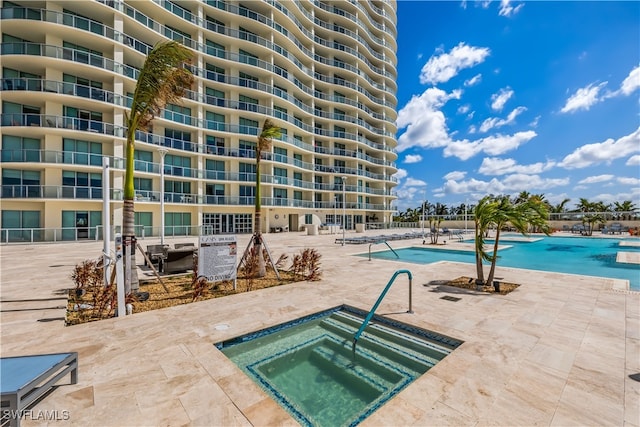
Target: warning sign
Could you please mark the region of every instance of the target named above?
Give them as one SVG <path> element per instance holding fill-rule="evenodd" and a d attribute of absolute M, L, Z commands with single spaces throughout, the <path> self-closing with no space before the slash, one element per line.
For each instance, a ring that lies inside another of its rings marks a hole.
<path fill-rule="evenodd" d="M 236 235 L 217 235 L 213 236 L 200 236 L 199 241 L 198 264 L 198 271 L 200 276 L 205 276 L 208 282 L 215 282 L 236 279 L 237 240 Z"/>

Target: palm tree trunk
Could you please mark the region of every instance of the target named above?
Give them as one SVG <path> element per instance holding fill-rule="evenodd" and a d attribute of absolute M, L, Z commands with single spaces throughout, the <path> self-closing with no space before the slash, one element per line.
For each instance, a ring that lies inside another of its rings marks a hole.
<path fill-rule="evenodd" d="M 125 294 L 134 293 L 139 290 L 139 281 L 138 277 L 135 257 L 136 247 L 136 243 L 134 221 L 134 201 L 131 199 L 125 199 L 123 209 L 123 236 L 124 254 L 126 255 L 128 249 L 131 255 L 130 257 L 124 256 L 124 265 L 126 270 L 128 264 L 131 266 L 130 272 L 131 270 L 130 281 L 125 279 Z"/>
<path fill-rule="evenodd" d="M 488 284 L 492 284 L 495 272 L 496 262 L 497 264 L 498 252 L 499 241 L 500 231 L 500 227 L 498 227 L 496 231 L 496 235 L 495 238 L 492 258 L 491 265 L 488 278 L 487 277 L 487 282 Z"/>
<path fill-rule="evenodd" d="M 482 259 L 482 247 L 484 244 L 484 239 L 483 235 L 484 231 L 480 228 L 478 223 L 476 221 L 475 228 L 475 241 L 476 249 L 475 253 L 476 267 L 477 282 L 484 283 L 484 277 Z"/>

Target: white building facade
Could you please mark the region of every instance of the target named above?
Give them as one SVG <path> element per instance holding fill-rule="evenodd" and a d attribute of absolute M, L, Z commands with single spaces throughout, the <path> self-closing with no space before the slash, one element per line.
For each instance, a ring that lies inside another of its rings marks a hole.
<path fill-rule="evenodd" d="M 136 235 L 159 236 L 162 197 L 164 201 L 165 236 L 252 232 L 255 188 L 255 144 L 265 119 L 270 118 L 283 132 L 261 160 L 263 231 L 298 231 L 307 224 L 342 223 L 344 211 L 347 230 L 366 223 L 392 221 L 396 165 L 396 1 L 258 1 L 78 0 L 24 1 L 2 1 L 1 173 L 1 241 L 100 239 L 103 207 L 103 156 L 110 160 L 111 225 L 117 230 L 122 224 L 122 192 L 124 176 L 125 118 L 139 71 L 149 50 L 160 41 L 174 38 L 193 50 L 194 85 L 179 104 L 168 105 L 147 132 L 139 132 L 136 139 L 135 186 Z M 161 192 L 161 164 L 164 168 L 164 188 Z"/>

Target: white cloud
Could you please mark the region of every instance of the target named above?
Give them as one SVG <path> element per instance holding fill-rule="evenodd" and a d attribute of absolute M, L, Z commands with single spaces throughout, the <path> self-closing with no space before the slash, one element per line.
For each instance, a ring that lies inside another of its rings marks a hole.
<path fill-rule="evenodd" d="M 464 81 L 464 86 L 469 87 L 469 86 L 473 86 L 481 82 L 482 76 L 481 74 L 478 74 L 473 77 L 469 79 Z"/>
<path fill-rule="evenodd" d="M 417 179 L 410 177 L 408 177 L 405 182 L 405 187 L 424 187 L 428 184 L 425 181 Z"/>
<path fill-rule="evenodd" d="M 610 164 L 613 160 L 629 156 L 632 154 L 640 152 L 640 127 L 632 133 L 615 140 L 610 138 L 603 142 L 583 145 L 570 154 L 565 157 L 560 164 L 560 166 L 569 169 L 574 169 L 583 168 L 603 163 Z"/>
<path fill-rule="evenodd" d="M 467 173 L 466 171 L 452 171 L 445 175 L 444 178 L 446 180 L 463 180 Z"/>
<path fill-rule="evenodd" d="M 466 45 L 465 43 L 461 42 L 448 53 L 441 53 L 436 56 L 432 56 L 422 68 L 419 81 L 423 84 L 433 84 L 446 82 L 458 74 L 459 70 L 472 67 L 483 62 L 490 53 L 489 48 L 480 48 Z"/>
<path fill-rule="evenodd" d="M 640 178 L 634 177 L 617 177 L 616 179 L 620 184 L 627 185 L 640 185 Z"/>
<path fill-rule="evenodd" d="M 600 175 L 588 177 L 579 181 L 578 184 L 590 184 L 597 183 L 608 182 L 614 179 L 615 177 L 614 175 L 608 174 L 602 174 L 604 175 Z"/>
<path fill-rule="evenodd" d="M 443 195 L 456 194 L 467 194 L 471 193 L 473 197 L 478 199 L 485 195 L 490 193 L 497 194 L 507 194 L 513 192 L 519 192 L 525 189 L 533 193 L 557 187 L 566 186 L 570 182 L 569 178 L 544 179 L 537 175 L 521 174 L 514 174 L 506 177 L 502 180 L 495 178 L 488 181 L 484 181 L 473 178 L 466 181 L 447 180 L 441 190 Z"/>
<path fill-rule="evenodd" d="M 525 107 L 517 107 L 511 112 L 509 114 L 506 119 L 490 118 L 486 119 L 481 125 L 479 130 L 484 133 L 494 128 L 498 128 L 506 125 L 514 123 L 518 115 L 527 110 Z"/>
<path fill-rule="evenodd" d="M 393 176 L 399 181 L 407 177 L 408 173 L 405 169 L 399 168 L 395 174 Z"/>
<path fill-rule="evenodd" d="M 513 7 L 510 0 L 501 0 L 500 6 L 499 9 L 499 15 L 501 16 L 510 17 L 514 15 L 519 12 L 519 11 L 524 5 L 523 3 L 516 5 L 518 6 Z"/>
<path fill-rule="evenodd" d="M 489 157 L 484 159 L 478 171 L 481 174 L 492 176 L 512 174 L 516 173 L 521 174 L 537 174 L 551 169 L 557 164 L 552 161 L 534 163 L 529 165 L 519 165 L 513 158 L 504 158 Z"/>
<path fill-rule="evenodd" d="M 497 93 L 493 94 L 491 97 L 492 102 L 490 107 L 495 111 L 501 111 L 508 100 L 513 96 L 514 92 L 511 88 L 507 87 L 502 89 Z"/>
<path fill-rule="evenodd" d="M 422 156 L 418 154 L 416 155 L 406 155 L 403 163 L 411 164 L 414 163 L 420 163 L 418 162 L 422 161 Z"/>
<path fill-rule="evenodd" d="M 630 157 L 625 164 L 627 166 L 640 166 L 640 155 L 634 155 Z"/>
<path fill-rule="evenodd" d="M 515 149 L 534 138 L 537 134 L 533 131 L 525 131 L 523 132 L 518 132 L 512 135 L 503 135 L 499 134 L 474 141 L 463 140 L 451 142 L 444 150 L 444 157 L 454 156 L 462 160 L 466 160 L 481 152 L 491 155 L 499 155 Z"/>
<path fill-rule="evenodd" d="M 449 94 L 442 90 L 437 88 L 429 88 L 423 92 L 420 96 L 413 96 L 409 102 L 398 112 L 398 117 L 396 121 L 399 130 L 406 127 L 406 131 L 398 138 L 397 152 L 401 152 L 414 146 L 433 148 L 445 146 L 450 140 L 446 124 L 446 120 L 443 112 L 439 110 L 449 99 L 460 99 L 460 91 L 455 91 Z"/>
<path fill-rule="evenodd" d="M 625 95 L 629 95 L 639 88 L 640 88 L 640 65 L 632 70 L 622 83 L 620 89 L 621 92 Z"/>
<path fill-rule="evenodd" d="M 539 121 L 541 117 L 540 115 L 537 115 L 529 125 L 529 127 L 533 127 L 534 128 L 538 126 Z"/>
<path fill-rule="evenodd" d="M 458 114 L 465 114 L 470 111 L 470 106 L 469 104 L 465 104 L 465 105 L 460 106 L 457 111 Z"/>
<path fill-rule="evenodd" d="M 561 110 L 562 113 L 571 113 L 580 110 L 589 110 L 594 105 L 602 100 L 599 96 L 600 89 L 601 91 L 608 82 L 603 82 L 596 86 L 593 83 L 583 88 L 578 89 L 566 102 L 565 106 Z"/>

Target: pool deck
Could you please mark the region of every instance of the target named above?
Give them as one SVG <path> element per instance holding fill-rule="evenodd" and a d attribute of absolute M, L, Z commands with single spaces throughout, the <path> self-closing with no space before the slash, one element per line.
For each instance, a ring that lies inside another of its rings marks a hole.
<path fill-rule="evenodd" d="M 463 276 L 475 276 L 475 265 L 445 262 L 425 266 L 349 256 L 368 252 L 367 245 L 335 245 L 336 235 L 309 236 L 294 232 L 264 235 L 273 255 L 298 253 L 305 248 L 316 248 L 321 254 L 322 281 L 283 286 L 72 327 L 63 327 L 66 300 L 60 299 L 64 289 L 72 286 L 69 276 L 75 263 L 101 255 L 101 242 L 0 246 L 0 349 L 2 357 L 73 351 L 79 352 L 79 383 L 61 386 L 35 406 L 32 411 L 57 411 L 60 419 L 48 422 L 23 418 L 22 426 L 170 426 L 298 425 L 294 420 L 212 345 L 217 342 L 345 303 L 368 311 L 395 270 L 405 267 L 413 273 L 413 314 L 408 314 L 408 289 L 406 276 L 401 275 L 376 312 L 465 341 L 461 346 L 363 422 L 362 426 L 486 425 L 619 426 L 640 426 L 640 293 L 621 289 L 620 280 L 497 267 L 496 277 L 523 285 L 505 297 L 438 285 L 438 281 Z M 420 239 L 390 242 L 393 248 L 422 244 Z M 238 248 L 246 247 L 249 236 L 239 235 Z M 197 240 L 193 238 L 167 239 L 167 243 Z M 446 295 L 461 298 L 455 302 L 442 299 Z M 157 239 L 146 239 L 141 245 L 158 243 Z M 459 243 L 447 242 L 449 249 Z"/>

